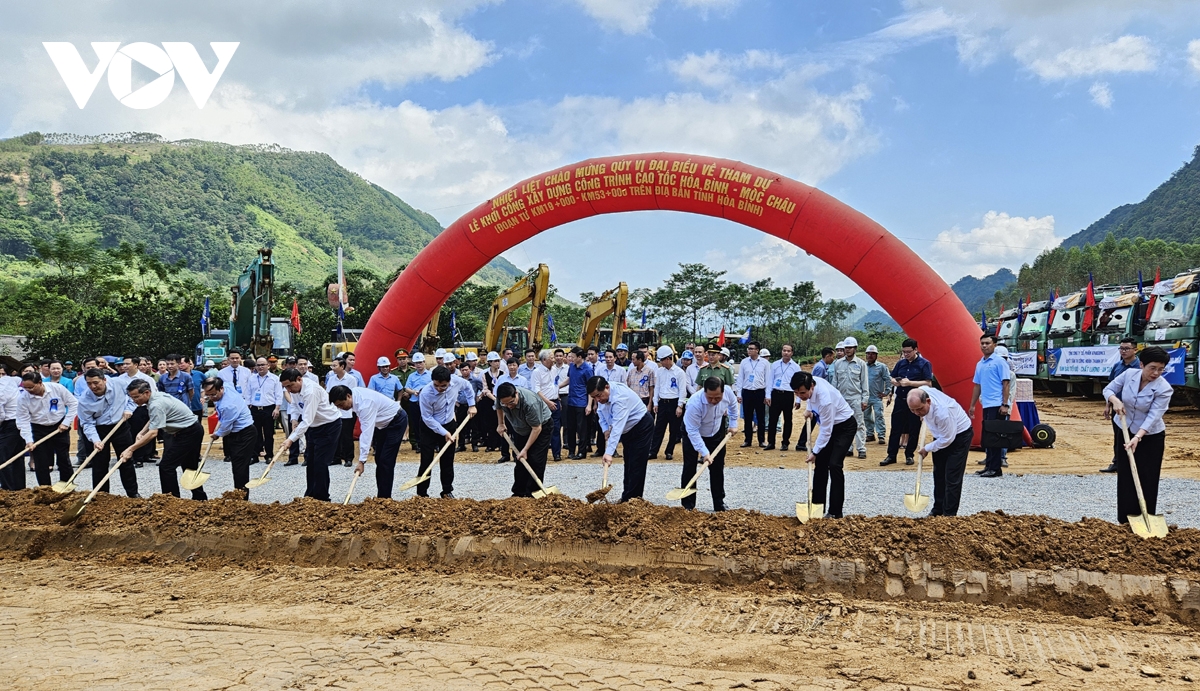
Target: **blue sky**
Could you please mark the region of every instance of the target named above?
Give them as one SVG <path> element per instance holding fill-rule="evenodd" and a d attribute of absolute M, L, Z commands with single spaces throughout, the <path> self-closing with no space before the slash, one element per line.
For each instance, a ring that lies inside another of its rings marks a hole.
<path fill-rule="evenodd" d="M 9 136 L 33 129 L 93 133 L 137 130 L 239 143 L 269 143 L 324 152 L 446 223 L 518 179 L 585 157 L 662 149 L 735 158 L 811 183 L 871 216 L 907 242 L 948 280 L 1022 264 L 1122 203 L 1138 201 L 1188 159 L 1200 139 L 1200 3 L 1165 0 L 1061 0 L 844 2 L 717 0 L 465 0 L 369 3 L 280 2 L 263 8 L 229 0 L 171 9 L 146 1 L 121 0 L 98 7 L 52 0 L 3 12 L 0 47 L 0 130 Z M 655 285 L 682 261 L 705 261 L 736 279 L 815 280 L 828 297 L 857 293 L 850 281 L 795 248 L 721 220 L 666 213 L 641 213 L 595 218 L 550 231 L 505 254 L 520 267 L 546 261 L 558 289 L 570 298 L 624 279 L 635 287 Z M 85 108 L 77 109 L 40 42 L 73 41 L 89 67 L 96 62 L 88 41 L 192 41 L 212 68 L 211 40 L 242 42 L 206 106 L 199 110 L 181 85 L 158 107 L 138 111 L 119 104 L 102 82 Z M 646 246 L 616 272 L 605 264 L 616 243 Z"/>

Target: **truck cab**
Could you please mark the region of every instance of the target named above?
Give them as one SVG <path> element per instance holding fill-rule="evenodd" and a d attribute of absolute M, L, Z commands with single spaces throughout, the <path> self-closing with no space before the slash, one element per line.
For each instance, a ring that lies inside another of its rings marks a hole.
<path fill-rule="evenodd" d="M 1049 300 L 1032 303 L 1026 308 L 1023 322 L 1017 336 L 1017 352 L 1034 352 L 1038 363 L 1037 374 L 1030 378 L 1044 381 L 1048 379 L 1048 371 L 1046 362 L 1047 324 L 1049 317 Z"/>
<path fill-rule="evenodd" d="M 1017 323 L 1016 317 L 1018 312 L 1015 308 L 1011 308 L 1002 312 L 996 320 L 996 327 L 994 333 L 998 345 L 1002 345 L 1011 350 L 1016 351 L 1016 345 Z"/>
<path fill-rule="evenodd" d="M 1171 292 L 1157 295 L 1154 306 L 1146 324 L 1145 337 L 1146 345 L 1155 345 L 1169 351 L 1178 348 L 1186 348 L 1184 362 L 1185 382 L 1182 388 L 1189 390 L 1189 398 L 1194 398 L 1196 393 L 1200 393 L 1200 383 L 1197 379 L 1197 304 L 1200 299 L 1200 283 L 1196 279 L 1198 273 L 1194 270 L 1176 276 L 1170 287 Z M 1156 291 L 1163 285 L 1165 281 L 1156 286 Z"/>

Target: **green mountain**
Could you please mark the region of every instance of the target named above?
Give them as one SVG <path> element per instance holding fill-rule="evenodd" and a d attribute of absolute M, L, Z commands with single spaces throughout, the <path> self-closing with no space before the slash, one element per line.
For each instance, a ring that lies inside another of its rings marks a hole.
<path fill-rule="evenodd" d="M 1193 159 L 1185 164 L 1141 202 L 1119 206 L 1085 229 L 1067 238 L 1063 243 L 1063 247 L 1081 247 L 1085 244 L 1099 244 L 1110 232 L 1118 240 L 1128 238 L 1141 238 L 1189 243 L 1200 242 L 1200 145 L 1194 151 Z"/>
<path fill-rule="evenodd" d="M 349 268 L 364 267 L 386 275 L 412 257 L 444 229 L 434 218 L 341 166 L 325 153 L 289 151 L 276 146 L 237 146 L 201 141 L 166 142 L 153 133 L 91 137 L 30 134 L 0 142 L 0 261 L 10 276 L 30 275 L 30 266 L 20 261 L 32 257 L 34 246 L 66 230 L 98 239 L 102 248 L 117 247 L 123 242 L 142 246 L 169 264 L 185 259 L 188 270 L 213 287 L 229 285 L 262 247 L 273 247 L 280 281 L 317 286 L 336 268 L 336 249 L 342 246 Z M 483 282 L 506 285 L 523 272 L 502 258 L 489 263 L 476 277 Z"/>
<path fill-rule="evenodd" d="M 968 275 L 961 278 L 952 285 L 952 289 L 972 314 L 978 316 L 979 311 L 994 297 L 996 292 L 1004 289 L 1017 281 L 1017 277 L 1010 269 L 1003 268 L 984 278 L 977 278 Z"/>

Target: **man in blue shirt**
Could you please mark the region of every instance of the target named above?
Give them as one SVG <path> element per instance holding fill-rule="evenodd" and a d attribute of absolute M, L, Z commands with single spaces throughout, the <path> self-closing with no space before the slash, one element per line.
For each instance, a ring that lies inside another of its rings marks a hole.
<path fill-rule="evenodd" d="M 368 388 L 394 400 L 398 400 L 400 393 L 403 389 L 403 384 L 397 376 L 391 374 L 390 360 L 385 356 L 380 356 L 377 361 L 379 373 L 371 376 Z"/>
<path fill-rule="evenodd" d="M 590 450 L 586 410 L 588 403 L 587 383 L 594 375 L 593 367 L 585 360 L 585 351 L 577 346 L 572 348 L 568 356 L 568 368 L 569 390 L 567 403 L 566 430 L 568 457 L 573 460 L 583 459 Z"/>
<path fill-rule="evenodd" d="M 193 358 L 185 355 L 180 362 L 180 369 L 192 378 L 193 386 L 193 392 L 190 404 L 192 411 L 196 413 L 198 418 L 203 422 L 203 415 L 204 405 L 201 399 L 202 389 L 202 384 L 205 378 L 204 374 L 197 369 L 194 363 Z"/>
<path fill-rule="evenodd" d="M 404 384 L 404 392 L 409 395 L 406 404 L 409 423 L 409 436 L 412 448 L 415 452 L 420 450 L 423 425 L 418 398 L 420 390 L 431 383 L 431 371 L 426 368 L 425 361 L 425 354 L 421 352 L 414 352 L 411 359 L 415 369 L 408 376 Z"/>
<path fill-rule="evenodd" d="M 226 461 L 231 463 L 234 485 L 235 489 L 241 490 L 248 500 L 250 491 L 245 487 L 248 481 L 251 462 L 257 455 L 258 436 L 250 409 L 240 394 L 231 388 L 226 389 L 223 380 L 217 377 L 213 377 L 203 380 L 202 387 L 205 397 L 213 403 L 220 422 L 211 437 L 214 441 L 219 438 L 223 439 L 223 447 Z"/>
<path fill-rule="evenodd" d="M 828 347 L 824 347 L 821 352 L 821 357 L 814 365 L 812 371 L 812 376 L 827 379 L 828 375 L 828 369 L 835 358 L 835 352 L 833 348 Z"/>
<path fill-rule="evenodd" d="M 1119 346 L 1119 359 L 1113 366 L 1108 377 L 1110 383 L 1128 369 L 1142 369 L 1142 364 L 1137 355 L 1137 340 L 1131 337 L 1121 339 Z M 1099 471 L 1105 473 L 1114 473 L 1118 472 L 1117 459 L 1115 455 L 1109 466 Z M 1111 419 L 1111 404 L 1106 401 L 1105 414 L 1107 419 Z"/>
<path fill-rule="evenodd" d="M 910 338 L 902 342 L 901 357 L 891 371 L 891 383 L 894 388 L 894 403 L 891 418 L 891 430 L 888 441 L 887 456 L 879 465 L 887 465 L 896 463 L 901 437 L 907 433 L 908 437 L 905 450 L 906 464 L 912 466 L 917 447 L 921 419 L 911 411 L 906 404 L 908 391 L 921 386 L 931 386 L 933 377 L 931 363 L 919 354 L 917 341 Z"/>
<path fill-rule="evenodd" d="M 967 411 L 968 416 L 974 419 L 976 402 L 982 404 L 984 421 L 1000 419 L 1007 419 L 1009 414 L 1008 393 L 1011 377 L 1011 373 L 1007 363 L 994 353 L 996 345 L 995 336 L 985 333 L 980 338 L 980 346 L 983 357 L 977 364 L 973 381 L 974 385 L 971 401 Z M 985 478 L 1001 477 L 1003 473 L 1001 448 L 987 448 L 985 469 L 975 474 Z"/>

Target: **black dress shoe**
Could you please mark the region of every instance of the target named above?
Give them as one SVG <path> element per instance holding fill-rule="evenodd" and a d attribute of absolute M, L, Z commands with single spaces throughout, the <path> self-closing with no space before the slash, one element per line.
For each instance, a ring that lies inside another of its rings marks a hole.
<path fill-rule="evenodd" d="M 876 441 L 876 439 L 875 435 L 871 434 L 866 436 L 865 439 L 866 442 L 871 442 Z"/>
<path fill-rule="evenodd" d="M 783 444 L 781 447 L 781 451 L 785 452 L 789 450 L 789 444 Z"/>
<path fill-rule="evenodd" d="M 985 470 L 977 474 L 982 478 L 991 478 L 1002 477 L 1002 471 L 998 470 Z"/>
<path fill-rule="evenodd" d="M 887 457 L 878 464 L 881 466 L 885 466 L 897 463 L 896 459 L 893 457 Z"/>
<path fill-rule="evenodd" d="M 598 458 L 603 457 L 604 453 L 603 451 L 597 451 L 591 455 L 594 458 Z"/>
<path fill-rule="evenodd" d="M 1118 469 L 1115 462 L 1102 469 L 1098 472 L 1105 473 L 1116 473 Z"/>
<path fill-rule="evenodd" d="M 752 446 L 752 442 L 747 441 L 740 445 L 740 448 L 748 448 Z"/>
<path fill-rule="evenodd" d="M 905 464 L 908 465 L 914 465 L 915 461 L 914 456 L 906 456 L 906 459 Z"/>
<path fill-rule="evenodd" d="M 986 463 L 986 459 L 982 459 L 976 462 L 979 465 L 985 465 Z"/>
<path fill-rule="evenodd" d="M 887 443 L 887 441 L 881 437 L 880 439 L 879 437 L 878 444 L 881 445 L 886 445 Z"/>
<path fill-rule="evenodd" d="M 768 451 L 776 449 L 774 444 L 767 444 L 767 445 L 763 447 L 763 449 Z"/>
<path fill-rule="evenodd" d="M 657 460 L 657 454 L 653 454 L 649 456 L 648 456 L 647 460 Z"/>
<path fill-rule="evenodd" d="M 561 462 L 562 458 L 561 456 L 556 456 L 552 458 L 553 463 L 554 462 Z"/>
<path fill-rule="evenodd" d="M 444 492 L 440 494 L 440 498 L 445 499 L 453 499 L 455 498 L 452 492 Z"/>
<path fill-rule="evenodd" d="M 290 460 L 290 459 L 283 465 L 286 466 L 293 466 L 298 465 L 298 461 L 296 460 Z"/>
<path fill-rule="evenodd" d="M 862 450 L 858 452 L 858 459 L 866 459 L 867 456 L 865 450 Z"/>
<path fill-rule="evenodd" d="M 853 449 L 848 449 L 845 454 L 845 457 L 849 458 L 854 456 L 854 452 Z"/>
<path fill-rule="evenodd" d="M 673 460 L 673 455 L 672 453 L 668 453 L 664 455 L 665 460 Z"/>

